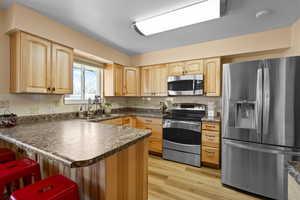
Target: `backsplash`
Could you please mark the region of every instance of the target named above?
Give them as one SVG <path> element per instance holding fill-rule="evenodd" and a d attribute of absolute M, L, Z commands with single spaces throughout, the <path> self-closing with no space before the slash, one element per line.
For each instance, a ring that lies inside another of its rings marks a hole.
<path fill-rule="evenodd" d="M 8 110 L 20 116 L 61 113 L 76 112 L 80 109 L 80 105 L 65 105 L 64 103 L 63 96 L 59 95 L 43 95 L 21 94 L 0 94 L 0 114 L 4 113 L 4 111 Z M 206 104 L 210 101 L 215 102 L 217 106 L 217 110 L 220 111 L 221 107 L 221 97 L 192 97 L 187 97 L 108 97 L 104 100 L 113 104 L 113 108 L 122 108 L 126 107 L 135 108 L 159 109 L 161 101 L 167 101 L 170 103 L 199 103 Z"/>
<path fill-rule="evenodd" d="M 189 96 L 185 96 L 183 97 L 131 97 L 127 98 L 127 107 L 146 108 L 150 108 L 154 109 L 160 107 L 160 102 L 169 102 L 170 104 L 175 103 L 191 103 L 208 104 L 208 102 L 215 102 L 218 113 L 221 109 L 221 97 L 209 97 Z"/>

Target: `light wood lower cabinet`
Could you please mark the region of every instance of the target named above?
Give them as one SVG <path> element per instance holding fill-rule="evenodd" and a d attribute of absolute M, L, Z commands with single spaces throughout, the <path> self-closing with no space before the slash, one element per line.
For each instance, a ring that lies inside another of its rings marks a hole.
<path fill-rule="evenodd" d="M 221 160 L 220 153 L 221 146 L 220 129 L 220 123 L 214 122 L 203 122 L 202 125 L 202 136 L 201 149 L 202 147 L 201 154 L 201 159 L 204 165 L 211 166 L 218 168 L 220 167 L 220 158 Z"/>
<path fill-rule="evenodd" d="M 151 118 L 147 118 L 137 117 L 136 128 L 144 129 L 148 129 L 152 131 L 152 135 L 149 138 L 149 151 L 153 153 L 162 154 L 162 119 Z"/>
<path fill-rule="evenodd" d="M 121 117 L 115 119 L 100 121 L 100 123 L 109 124 L 114 125 L 132 127 L 130 128 L 147 129 L 152 131 L 151 137 L 150 135 L 149 139 L 149 150 L 152 154 L 153 153 L 162 155 L 162 119 L 153 118 L 135 117 Z"/>
<path fill-rule="evenodd" d="M 10 36 L 11 60 L 10 93 L 30 93 L 53 94 L 71 94 L 73 90 L 72 74 L 73 58 L 73 49 L 27 33 L 19 31 L 11 34 Z"/>

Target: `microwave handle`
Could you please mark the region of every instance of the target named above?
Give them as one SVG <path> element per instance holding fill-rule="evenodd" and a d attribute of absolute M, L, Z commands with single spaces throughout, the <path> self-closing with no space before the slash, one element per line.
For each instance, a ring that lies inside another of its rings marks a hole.
<path fill-rule="evenodd" d="M 193 80 L 193 94 L 195 94 L 195 77 Z"/>

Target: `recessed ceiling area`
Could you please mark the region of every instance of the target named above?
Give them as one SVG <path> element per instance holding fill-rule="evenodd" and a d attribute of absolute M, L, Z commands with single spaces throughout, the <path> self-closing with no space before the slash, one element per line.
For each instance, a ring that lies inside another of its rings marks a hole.
<path fill-rule="evenodd" d="M 213 40 L 215 40 L 274 29 L 291 25 L 294 22 L 300 17 L 299 6 L 300 8 L 300 0 L 228 0 L 227 11 L 226 15 L 222 18 L 201 23 L 169 31 L 146 37 L 139 35 L 132 27 L 132 22 L 138 20 L 161 14 L 199 1 L 191 0 L 174 0 L 170 1 L 154 0 L 132 0 L 128 1 L 124 0 L 58 0 L 4 0 L 0 8 L 5 8 L 16 2 L 31 8 L 53 19 L 93 38 L 118 50 L 129 55 L 144 53 L 198 43 Z M 256 13 L 266 9 L 271 12 L 256 19 Z"/>

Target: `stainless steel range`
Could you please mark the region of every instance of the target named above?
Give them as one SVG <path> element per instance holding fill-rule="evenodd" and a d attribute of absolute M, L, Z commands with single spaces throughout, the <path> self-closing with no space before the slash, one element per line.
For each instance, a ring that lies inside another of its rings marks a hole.
<path fill-rule="evenodd" d="M 173 107 L 169 110 L 171 114 L 164 116 L 163 129 L 163 158 L 165 159 L 200 167 L 201 165 L 201 119 L 205 114 L 206 106 L 201 104 L 192 104 L 187 103 L 183 104 L 173 104 Z"/>

